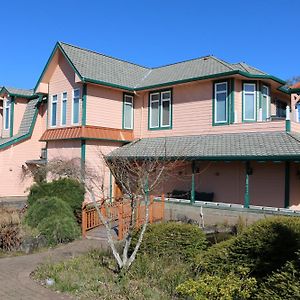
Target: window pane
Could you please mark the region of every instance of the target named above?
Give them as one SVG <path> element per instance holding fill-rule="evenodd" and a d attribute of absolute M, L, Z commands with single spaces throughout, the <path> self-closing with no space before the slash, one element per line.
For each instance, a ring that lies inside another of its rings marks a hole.
<path fill-rule="evenodd" d="M 151 105 L 151 118 L 150 123 L 151 121 L 151 127 L 158 127 L 159 125 L 159 102 L 152 102 Z"/>
<path fill-rule="evenodd" d="M 73 123 L 79 123 L 79 98 L 74 98 L 73 101 Z"/>
<path fill-rule="evenodd" d="M 134 97 L 129 96 L 125 96 L 125 102 L 132 104 L 133 98 Z"/>
<path fill-rule="evenodd" d="M 227 96 L 226 92 L 224 93 L 217 93 L 216 96 L 216 122 L 226 122 L 227 120 L 226 110 L 227 102 Z"/>
<path fill-rule="evenodd" d="M 152 94 L 150 95 L 151 101 L 153 101 L 157 100 L 158 102 L 159 98 L 159 94 Z"/>
<path fill-rule="evenodd" d="M 67 101 L 65 98 L 62 103 L 62 125 L 66 125 L 66 121 L 67 107 Z"/>
<path fill-rule="evenodd" d="M 255 90 L 255 84 L 244 84 L 244 91 L 249 92 L 254 92 Z"/>
<path fill-rule="evenodd" d="M 227 83 L 225 82 L 226 83 L 222 83 L 216 84 L 216 90 L 217 92 L 226 90 L 227 88 Z"/>
<path fill-rule="evenodd" d="M 51 124 L 52 126 L 56 126 L 57 114 L 57 104 L 58 103 L 54 102 L 52 104 L 52 115 Z"/>
<path fill-rule="evenodd" d="M 8 105 L 10 104 L 7 104 L 8 107 L 5 108 L 5 129 L 8 129 L 9 128 L 9 124 L 10 116 L 9 117 L 10 113 L 10 110 Z"/>
<path fill-rule="evenodd" d="M 128 129 L 132 129 L 132 105 L 129 103 L 125 103 L 124 108 L 124 128 Z"/>
<path fill-rule="evenodd" d="M 170 101 L 162 101 L 162 126 L 169 126 L 170 124 Z"/>
<path fill-rule="evenodd" d="M 263 85 L 262 92 L 263 95 L 268 95 L 269 94 L 268 90 L 268 87 L 264 86 Z"/>
<path fill-rule="evenodd" d="M 255 98 L 254 94 L 245 94 L 244 97 L 244 103 L 245 107 L 244 108 L 245 114 L 244 118 L 247 120 L 254 120 L 255 118 Z"/>
<path fill-rule="evenodd" d="M 163 92 L 162 95 L 162 99 L 170 99 L 171 97 L 171 96 L 170 92 Z"/>
<path fill-rule="evenodd" d="M 81 90 L 78 89 L 74 90 L 74 98 L 80 98 L 80 91 Z"/>

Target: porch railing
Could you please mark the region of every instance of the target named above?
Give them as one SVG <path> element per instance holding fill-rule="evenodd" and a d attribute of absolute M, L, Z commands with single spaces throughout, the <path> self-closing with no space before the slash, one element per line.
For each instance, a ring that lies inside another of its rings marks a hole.
<path fill-rule="evenodd" d="M 103 201 L 98 201 L 97 204 L 102 214 L 105 218 L 109 218 L 111 223 L 115 223 L 117 230 L 118 240 L 122 240 L 128 230 L 130 222 L 131 214 L 131 210 L 130 203 L 125 200 L 123 201 L 113 202 L 104 204 Z M 87 235 L 87 232 L 90 230 L 103 225 L 100 220 L 98 215 L 96 209 L 92 203 L 88 203 L 83 205 L 82 210 L 82 236 L 84 239 Z M 153 223 L 164 219 L 164 210 L 165 198 L 162 194 L 160 202 L 154 201 L 154 197 L 150 195 L 149 212 L 149 223 Z M 136 222 L 135 227 L 138 228 L 145 222 L 146 210 L 146 205 L 142 202 L 138 202 L 136 210 Z"/>

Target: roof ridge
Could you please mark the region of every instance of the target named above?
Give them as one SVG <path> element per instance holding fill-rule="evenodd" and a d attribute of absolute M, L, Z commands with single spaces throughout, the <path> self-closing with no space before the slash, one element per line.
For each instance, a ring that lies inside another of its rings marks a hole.
<path fill-rule="evenodd" d="M 144 76 L 136 86 L 133 87 L 135 88 L 139 87 L 146 78 L 150 75 L 153 70 L 154 69 L 150 69 Z"/>
<path fill-rule="evenodd" d="M 292 134 L 296 132 L 286 132 L 289 136 L 295 140 L 300 143 L 300 136 L 299 139 L 295 136 Z"/>
<path fill-rule="evenodd" d="M 147 70 L 151 69 L 151 68 L 135 63 L 122 59 L 118 58 L 105 54 L 98 52 L 94 50 L 89 49 L 81 47 L 68 43 L 59 41 L 58 43 L 61 45 L 65 45 L 85 51 L 99 55 L 112 59 L 123 62 L 140 67 Z"/>
<path fill-rule="evenodd" d="M 225 61 L 214 56 L 211 56 L 211 57 L 220 63 L 234 71 L 235 69 L 230 65 L 232 64 L 230 64 Z"/>
<path fill-rule="evenodd" d="M 212 55 L 205 55 L 203 56 L 202 56 L 194 58 L 188 59 L 181 61 L 176 62 L 174 63 L 166 64 L 161 66 L 153 67 L 149 68 L 153 70 L 162 68 L 183 63 L 191 61 L 203 59 L 212 57 Z"/>
<path fill-rule="evenodd" d="M 244 62 L 240 62 L 243 64 L 247 66 L 247 67 L 251 67 L 250 68 L 255 70 L 264 74 L 268 74 L 263 71 L 259 69 L 248 64 Z"/>

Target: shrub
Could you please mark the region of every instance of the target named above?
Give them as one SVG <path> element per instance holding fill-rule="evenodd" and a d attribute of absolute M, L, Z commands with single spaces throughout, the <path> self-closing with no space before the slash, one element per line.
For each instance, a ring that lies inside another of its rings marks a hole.
<path fill-rule="evenodd" d="M 42 220 L 37 227 L 40 232 L 46 239 L 49 245 L 55 245 L 59 243 L 70 242 L 79 237 L 80 231 L 79 227 L 74 218 L 66 215 L 52 215 Z"/>
<path fill-rule="evenodd" d="M 298 256 L 296 261 L 291 262 L 287 262 L 284 267 L 283 267 L 278 271 L 272 273 L 261 286 L 259 290 L 258 294 L 256 298 L 260 300 L 266 300 L 271 299 L 275 300 L 288 299 L 300 299 L 300 252 L 298 252 Z"/>
<path fill-rule="evenodd" d="M 287 262 L 296 258 L 296 252 L 300 247 L 300 219 L 292 217 L 274 217 L 259 221 L 246 229 L 237 237 L 213 246 L 204 254 L 200 254 L 196 259 L 196 264 L 199 271 L 207 271 L 210 273 L 216 270 L 230 270 L 235 269 L 239 266 L 243 266 L 251 269 L 254 277 L 258 278 L 262 278 L 267 275 L 280 268 Z"/>
<path fill-rule="evenodd" d="M 255 278 L 251 278 L 244 275 L 238 275 L 232 272 L 224 276 L 219 276 L 215 275 L 203 274 L 199 279 L 195 280 L 189 280 L 182 284 L 177 287 L 177 291 L 181 296 L 188 297 L 192 299 L 201 300 L 222 300 L 241 299 L 239 300 L 248 299 L 253 299 L 256 289 L 256 282 Z"/>
<path fill-rule="evenodd" d="M 57 197 L 69 204 L 73 211 L 76 217 L 80 220 L 82 203 L 84 201 L 84 197 L 85 191 L 84 186 L 79 182 L 73 179 L 67 178 L 63 178 L 61 179 L 55 180 L 51 182 L 43 182 L 36 184 L 31 187 L 30 192 L 28 197 L 28 201 L 29 205 L 33 205 L 37 200 L 46 197 L 53 197 L 51 196 Z"/>
<path fill-rule="evenodd" d="M 169 222 L 167 223 L 158 223 L 149 225 L 145 233 L 140 249 L 140 253 L 146 253 L 150 255 L 173 257 L 178 257 L 184 260 L 189 260 L 195 256 L 195 254 L 202 250 L 206 249 L 207 245 L 207 241 L 204 233 L 198 226 L 176 222 Z M 135 233 L 133 239 L 133 246 L 135 245 L 138 237 L 138 233 Z"/>
<path fill-rule="evenodd" d="M 0 208 L 0 249 L 5 251 L 9 251 L 16 250 L 18 249 L 22 241 L 22 237 L 20 225 L 20 219 L 18 214 L 17 211 L 2 208 L 1 210 Z"/>
<path fill-rule="evenodd" d="M 74 219 L 74 215 L 69 205 L 62 200 L 56 197 L 45 197 L 37 200 L 30 206 L 25 217 L 25 221 L 29 226 L 34 228 L 38 227 L 39 223 L 45 219 L 53 215 L 60 217 L 65 216 Z"/>

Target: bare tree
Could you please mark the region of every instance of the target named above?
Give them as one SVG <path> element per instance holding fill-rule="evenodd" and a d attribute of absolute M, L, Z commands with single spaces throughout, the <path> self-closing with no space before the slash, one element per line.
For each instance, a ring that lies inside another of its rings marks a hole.
<path fill-rule="evenodd" d="M 300 76 L 293 76 L 293 77 L 286 80 L 286 84 L 285 86 L 289 87 L 299 82 L 300 82 Z"/>
<path fill-rule="evenodd" d="M 72 178 L 80 181 L 84 183 L 86 191 L 92 201 L 99 218 L 106 230 L 108 242 L 118 266 L 119 272 L 126 272 L 130 267 L 135 259 L 143 239 L 149 220 L 149 210 L 150 200 L 149 195 L 160 190 L 164 182 L 174 175 L 172 171 L 185 163 L 181 160 L 169 160 L 165 158 L 152 158 L 144 159 L 121 157 L 107 157 L 100 152 L 98 162 L 102 169 L 101 173 L 97 168 L 85 165 L 84 171 L 78 159 L 65 160 L 61 158 L 57 158 L 50 161 L 47 164 L 36 169 L 37 174 L 47 174 L 47 178 L 56 179 L 66 177 Z M 105 169 L 109 169 L 113 176 L 116 183 L 122 191 L 123 195 L 122 199 L 114 199 L 114 201 L 120 201 L 127 204 L 130 208 L 128 224 L 128 229 L 125 234 L 123 244 L 120 252 L 118 251 L 114 237 L 112 220 L 110 211 L 111 207 L 109 204 L 111 199 L 106 194 L 104 190 L 104 185 Z M 145 217 L 138 233 L 137 243 L 132 247 L 133 251 L 129 252 L 132 242 L 133 235 L 137 222 L 137 212 L 138 206 L 143 203 Z M 101 207 L 105 207 L 105 215 L 102 211 Z M 27 171 L 26 176 L 31 172 Z M 37 175 L 33 173 L 34 178 Z"/>

